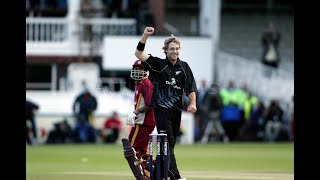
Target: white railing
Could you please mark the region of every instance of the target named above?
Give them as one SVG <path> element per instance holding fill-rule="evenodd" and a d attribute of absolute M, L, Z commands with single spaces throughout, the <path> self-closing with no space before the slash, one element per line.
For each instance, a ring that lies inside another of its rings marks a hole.
<path fill-rule="evenodd" d="M 58 42 L 65 41 L 67 37 L 68 29 L 68 20 L 65 18 L 26 18 L 26 41 L 29 42 Z"/>
<path fill-rule="evenodd" d="M 81 34 L 82 40 L 85 41 L 89 40 L 86 39 L 88 31 L 88 27 L 90 28 L 90 32 L 92 36 L 92 40 L 100 42 L 103 40 L 103 35 L 136 35 L 136 19 L 125 19 L 103 18 L 94 18 L 88 19 L 84 18 L 74 19 L 78 22 L 73 22 L 67 18 L 43 18 L 28 17 L 26 20 L 26 42 L 60 42 L 68 40 L 70 35 L 75 35 L 79 37 L 78 35 Z M 77 24 L 75 32 L 70 33 L 70 28 L 70 24 Z"/>
<path fill-rule="evenodd" d="M 286 105 L 291 103 L 294 92 L 294 76 L 293 72 L 289 72 L 282 69 L 276 69 L 263 66 L 260 62 L 256 62 L 245 59 L 241 57 L 226 53 L 222 52 L 219 52 L 217 64 L 218 81 L 224 88 L 230 80 L 234 81 L 236 86 L 240 87 L 242 83 L 247 83 L 250 91 L 259 97 L 268 102 L 272 99 L 275 98 L 279 99 L 282 104 Z"/>
<path fill-rule="evenodd" d="M 92 34 L 92 41 L 95 42 L 102 42 L 104 36 L 107 35 L 136 35 L 136 20 L 127 18 L 127 19 L 104 18 L 90 18 L 92 19 L 85 18 L 81 18 L 79 22 L 80 22 L 80 31 L 83 36 L 85 36 L 81 39 L 85 42 L 88 42 L 89 39 L 84 37 L 88 35 L 86 33 L 89 27 Z"/>

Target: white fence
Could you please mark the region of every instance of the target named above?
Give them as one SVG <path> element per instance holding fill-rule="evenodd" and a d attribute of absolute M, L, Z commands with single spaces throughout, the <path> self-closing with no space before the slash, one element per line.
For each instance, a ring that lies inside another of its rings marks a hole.
<path fill-rule="evenodd" d="M 66 40 L 67 36 L 68 28 L 68 20 L 65 18 L 26 18 L 26 41 L 29 42 L 60 42 Z"/>
<path fill-rule="evenodd" d="M 83 40 L 85 42 L 89 41 L 89 39 L 85 38 L 86 32 L 85 34 L 86 30 L 87 30 L 91 31 L 92 35 L 92 41 L 97 42 L 102 42 L 104 36 L 107 35 L 136 35 L 136 20 L 134 19 L 126 19 L 116 18 L 118 19 L 112 18 L 97 18 L 91 19 L 85 18 L 81 18 L 80 21 L 80 32 L 85 32 L 81 34 L 84 35 Z"/>
<path fill-rule="evenodd" d="M 92 35 L 93 40 L 97 40 L 102 41 L 104 35 L 136 35 L 136 20 L 132 18 L 124 19 L 120 18 L 116 19 L 112 18 L 97 18 L 91 19 L 83 18 L 75 19 L 76 22 L 71 22 L 71 20 L 67 18 L 59 18 L 28 17 L 26 20 L 26 42 L 60 42 L 68 40 L 68 36 L 73 35 L 77 35 L 81 34 L 83 40 L 86 41 L 85 37 L 86 37 L 85 33 L 89 33 L 87 32 L 89 26 L 89 31 Z M 77 24 L 76 31 L 71 33 L 69 28 L 70 24 Z"/>

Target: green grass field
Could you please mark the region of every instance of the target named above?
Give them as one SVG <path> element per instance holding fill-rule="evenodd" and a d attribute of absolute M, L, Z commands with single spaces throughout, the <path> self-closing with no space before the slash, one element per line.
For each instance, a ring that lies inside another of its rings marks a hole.
<path fill-rule="evenodd" d="M 294 147 L 293 143 L 275 144 L 237 143 L 229 144 L 208 144 L 202 145 L 198 144 L 192 145 L 177 145 L 175 151 L 178 167 L 182 176 L 190 180 L 200 180 L 204 179 L 223 180 L 294 180 Z M 131 180 L 135 179 L 130 170 L 126 160 L 123 155 L 122 145 L 113 145 L 102 144 L 98 145 L 52 145 L 26 146 L 26 179 L 29 180 Z"/>

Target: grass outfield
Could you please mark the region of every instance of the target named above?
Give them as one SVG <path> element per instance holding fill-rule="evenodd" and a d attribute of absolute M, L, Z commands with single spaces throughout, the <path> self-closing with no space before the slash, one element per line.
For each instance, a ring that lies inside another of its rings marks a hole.
<path fill-rule="evenodd" d="M 234 143 L 229 144 L 207 144 L 203 145 L 199 144 L 191 145 L 177 145 L 175 151 L 177 162 L 181 175 L 189 180 L 202 180 L 206 179 L 223 180 L 294 180 L 294 152 L 293 143 L 276 144 Z M 26 146 L 26 180 L 133 180 L 134 178 L 123 154 L 122 145 L 112 145 L 103 144 L 99 145 L 52 145 Z"/>

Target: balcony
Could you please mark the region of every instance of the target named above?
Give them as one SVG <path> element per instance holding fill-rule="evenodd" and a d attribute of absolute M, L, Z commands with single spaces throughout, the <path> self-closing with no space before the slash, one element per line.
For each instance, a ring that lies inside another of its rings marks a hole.
<path fill-rule="evenodd" d="M 26 55 L 48 55 L 46 56 L 55 55 L 71 55 L 88 54 L 90 47 L 95 50 L 93 53 L 99 53 L 100 46 L 104 36 L 107 35 L 136 35 L 136 20 L 132 18 L 75 18 L 73 19 L 65 17 L 61 18 L 28 17 L 26 20 Z"/>

